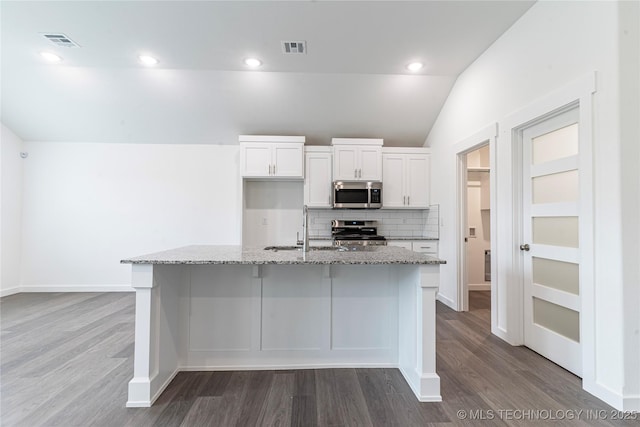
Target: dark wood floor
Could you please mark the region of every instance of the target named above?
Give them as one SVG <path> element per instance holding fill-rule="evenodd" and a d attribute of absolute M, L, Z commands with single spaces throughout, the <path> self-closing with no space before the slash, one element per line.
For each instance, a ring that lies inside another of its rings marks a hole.
<path fill-rule="evenodd" d="M 526 348 L 510 346 L 489 333 L 490 305 L 488 292 L 472 292 L 469 313 L 458 313 L 438 303 L 437 338 L 437 370 L 441 378 L 443 403 L 419 403 L 397 369 L 338 369 L 279 371 L 202 372 L 180 373 L 152 408 L 125 409 L 128 382 L 132 375 L 134 295 L 125 293 L 18 294 L 1 299 L 0 371 L 1 395 L 1 426 L 317 426 L 400 426 L 455 425 L 525 425 L 536 419 L 548 419 L 550 410 L 555 418 L 568 413 L 555 411 L 584 410 L 580 420 L 562 420 L 555 425 L 640 425 L 636 422 L 616 423 L 605 420 L 587 420 L 586 411 L 613 409 L 580 389 L 580 379 Z"/>

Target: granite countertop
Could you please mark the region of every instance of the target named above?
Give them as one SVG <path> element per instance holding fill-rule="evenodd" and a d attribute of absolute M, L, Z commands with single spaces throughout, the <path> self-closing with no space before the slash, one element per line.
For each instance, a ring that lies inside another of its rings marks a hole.
<path fill-rule="evenodd" d="M 389 246 L 368 247 L 367 250 L 351 251 L 321 250 L 312 250 L 304 254 L 298 250 L 281 250 L 276 252 L 259 248 L 245 248 L 237 246 L 193 245 L 150 254 L 122 260 L 121 263 L 130 264 L 241 264 L 250 265 L 273 264 L 291 265 L 300 264 L 318 264 L 322 265 L 341 264 L 370 264 L 374 265 L 395 264 L 446 264 L 443 260 L 420 253 L 397 247 Z"/>

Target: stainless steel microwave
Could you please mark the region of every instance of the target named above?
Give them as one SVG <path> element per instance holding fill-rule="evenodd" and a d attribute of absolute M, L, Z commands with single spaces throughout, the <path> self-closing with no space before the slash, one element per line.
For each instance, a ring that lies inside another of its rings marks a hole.
<path fill-rule="evenodd" d="M 335 181 L 333 184 L 333 207 L 345 209 L 377 209 L 382 207 L 382 182 L 378 181 Z"/>

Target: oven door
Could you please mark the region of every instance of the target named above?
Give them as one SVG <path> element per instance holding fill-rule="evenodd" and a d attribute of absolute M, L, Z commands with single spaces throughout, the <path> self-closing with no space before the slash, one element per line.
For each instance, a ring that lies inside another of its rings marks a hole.
<path fill-rule="evenodd" d="M 370 191 L 365 182 L 353 182 L 335 181 L 333 187 L 334 185 L 334 208 L 342 208 L 361 209 L 368 208 L 370 205 L 369 191 Z"/>

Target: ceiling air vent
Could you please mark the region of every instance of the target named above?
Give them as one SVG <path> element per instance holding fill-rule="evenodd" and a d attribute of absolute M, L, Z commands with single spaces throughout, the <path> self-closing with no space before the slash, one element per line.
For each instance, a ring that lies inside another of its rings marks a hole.
<path fill-rule="evenodd" d="M 60 33 L 43 33 L 42 35 L 48 40 L 55 45 L 59 47 L 65 47 L 76 48 L 80 47 L 80 46 L 64 34 Z"/>
<path fill-rule="evenodd" d="M 282 41 L 282 48 L 283 54 L 306 54 L 306 41 Z"/>

